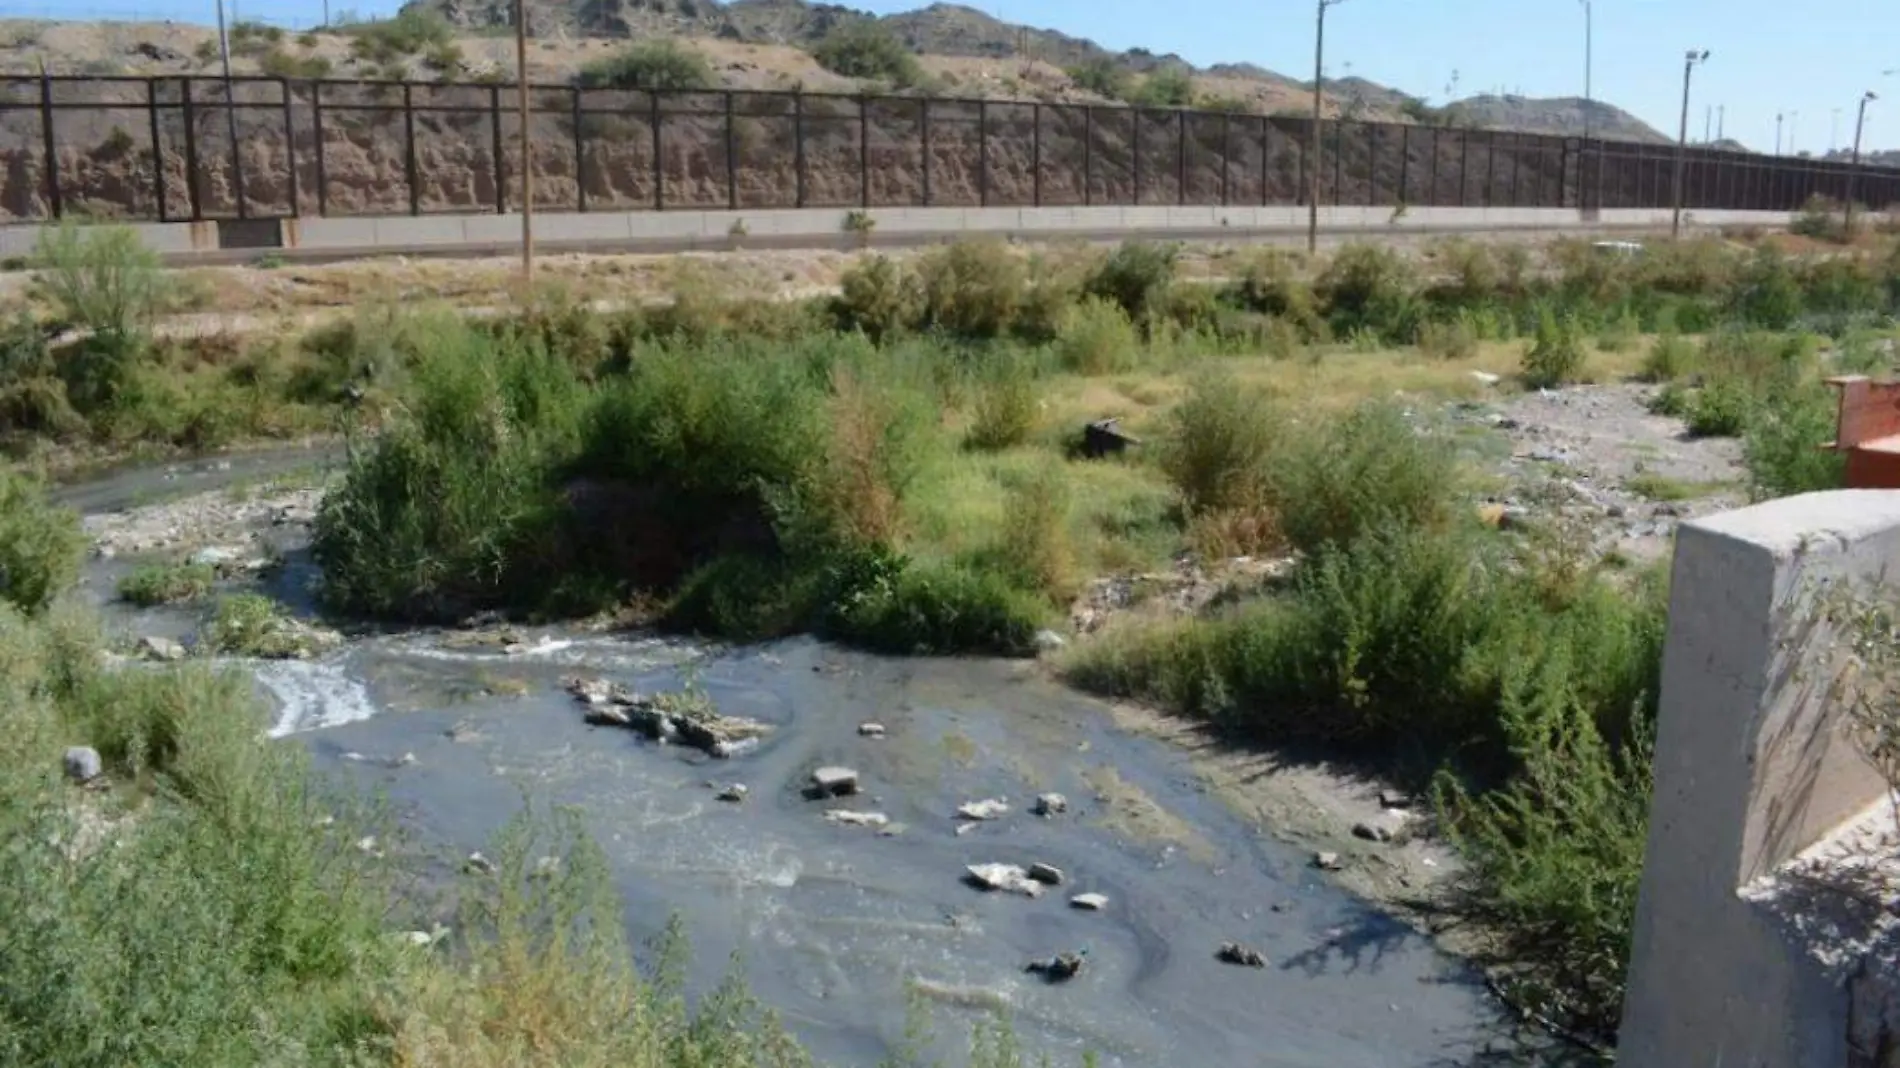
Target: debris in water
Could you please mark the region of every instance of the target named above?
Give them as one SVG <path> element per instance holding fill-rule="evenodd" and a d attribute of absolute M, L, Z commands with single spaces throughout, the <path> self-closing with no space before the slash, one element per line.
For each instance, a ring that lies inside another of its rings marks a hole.
<path fill-rule="evenodd" d="M 1099 911 L 1105 908 L 1109 900 L 1105 895 L 1098 893 L 1083 893 L 1071 898 L 1070 903 L 1073 908 L 1086 911 Z"/>
<path fill-rule="evenodd" d="M 743 783 L 734 783 L 726 786 L 716 795 L 716 799 L 723 802 L 739 803 L 744 801 L 749 790 Z"/>
<path fill-rule="evenodd" d="M 1340 855 L 1336 852 L 1322 851 L 1316 853 L 1313 858 L 1313 866 L 1323 871 L 1342 871 L 1343 865 Z"/>
<path fill-rule="evenodd" d="M 833 809 L 825 812 L 825 819 L 829 822 L 853 826 L 862 826 L 884 828 L 890 822 L 884 813 L 876 812 Z"/>
<path fill-rule="evenodd" d="M 867 722 L 859 724 L 858 733 L 861 737 L 873 738 L 883 738 L 886 734 L 886 728 L 882 723 L 874 722 Z"/>
<path fill-rule="evenodd" d="M 587 722 L 597 725 L 626 726 L 643 732 L 656 741 L 678 741 L 723 759 L 739 754 L 769 730 L 769 726 L 747 718 L 721 715 L 705 695 L 693 691 L 664 693 L 646 697 L 606 680 L 574 677 L 563 680 L 563 688 L 588 706 Z"/>
<path fill-rule="evenodd" d="M 470 874 L 491 875 L 495 873 L 496 867 L 492 861 L 480 852 L 472 852 L 467 857 L 463 869 Z"/>
<path fill-rule="evenodd" d="M 157 636 L 145 636 L 138 642 L 138 651 L 140 655 L 149 660 L 164 662 L 173 662 L 184 659 L 188 652 L 182 644 L 173 639 Z"/>
<path fill-rule="evenodd" d="M 995 820 L 1010 810 L 1005 799 L 992 798 L 966 803 L 958 807 L 956 815 L 961 819 L 979 821 Z"/>
<path fill-rule="evenodd" d="M 1034 814 L 1045 818 L 1066 812 L 1069 804 L 1063 794 L 1051 792 L 1038 795 L 1033 810 Z"/>
<path fill-rule="evenodd" d="M 1224 963 L 1256 968 L 1264 968 L 1267 964 L 1266 958 L 1256 950 L 1236 942 L 1228 942 L 1222 944 L 1217 953 L 1217 958 Z"/>
<path fill-rule="evenodd" d="M 1067 981 L 1079 973 L 1089 950 L 1085 948 L 1079 951 L 1059 953 L 1050 959 L 1033 961 L 1026 966 L 1025 970 L 1031 973 L 1041 974 L 1045 979 L 1053 983 Z"/>
<path fill-rule="evenodd" d="M 1034 898 L 1040 896 L 1044 888 L 1044 884 L 1032 878 L 1026 870 L 1016 865 L 996 863 L 970 865 L 966 867 L 967 881 L 977 888 L 989 891 L 1004 891 Z"/>
<path fill-rule="evenodd" d="M 1061 886 L 1065 881 L 1065 875 L 1060 869 L 1048 864 L 1039 862 L 1031 865 L 1027 871 L 1028 877 L 1039 883 L 1054 886 Z"/>

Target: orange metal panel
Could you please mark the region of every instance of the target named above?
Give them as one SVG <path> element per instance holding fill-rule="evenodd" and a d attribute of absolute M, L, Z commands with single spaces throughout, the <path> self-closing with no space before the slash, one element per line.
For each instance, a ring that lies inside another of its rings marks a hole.
<path fill-rule="evenodd" d="M 1900 382 L 1872 382 L 1864 376 L 1843 376 L 1827 380 L 1841 392 L 1836 439 L 1829 447 L 1846 454 L 1846 485 L 1851 488 L 1900 489 Z"/>

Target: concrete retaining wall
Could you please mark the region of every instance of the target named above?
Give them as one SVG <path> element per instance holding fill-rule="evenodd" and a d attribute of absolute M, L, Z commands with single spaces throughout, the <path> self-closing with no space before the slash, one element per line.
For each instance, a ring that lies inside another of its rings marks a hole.
<path fill-rule="evenodd" d="M 484 214 L 459 216 L 324 218 L 134 225 L 150 246 L 175 260 L 231 261 L 274 249 L 291 258 L 333 258 L 387 254 L 480 254 L 519 247 L 520 216 Z M 1298 207 L 1107 207 L 873 209 L 871 244 L 913 244 L 978 233 L 1024 238 L 1113 240 L 1128 237 L 1247 240 L 1285 239 L 1305 233 L 1308 210 Z M 537 244 L 553 250 L 660 251 L 745 247 L 830 247 L 855 245 L 860 236 L 845 230 L 846 210 L 804 210 L 558 213 L 538 214 L 533 221 Z M 1669 210 L 1606 210 L 1590 223 L 1572 209 L 1474 208 L 1413 208 L 1395 219 L 1387 207 L 1330 207 L 1320 210 L 1320 229 L 1329 236 L 1393 237 L 1435 233 L 1570 232 L 1651 230 L 1670 225 Z M 1785 227 L 1789 216 L 1771 212 L 1685 212 L 1685 225 Z M 39 225 L 0 226 L 0 258 L 30 253 Z"/>
<path fill-rule="evenodd" d="M 1782 877 L 1788 863 L 1884 801 L 1885 784 L 1843 731 L 1841 708 L 1825 693 L 1834 677 L 1815 662 L 1830 634 L 1811 607 L 1814 591 L 1836 582 L 1885 586 L 1900 557 L 1900 492 L 1855 490 L 1786 498 L 1683 525 L 1677 534 L 1655 758 L 1655 788 L 1618 1059 L 1622 1068 L 1826 1068 L 1875 1063 L 1850 1056 L 1851 1007 L 1864 957 L 1842 966 L 1839 942 L 1864 942 L 1864 934 L 1835 929 L 1820 934 L 1835 950 L 1819 950 L 1813 924 L 1764 906 L 1743 887 Z"/>

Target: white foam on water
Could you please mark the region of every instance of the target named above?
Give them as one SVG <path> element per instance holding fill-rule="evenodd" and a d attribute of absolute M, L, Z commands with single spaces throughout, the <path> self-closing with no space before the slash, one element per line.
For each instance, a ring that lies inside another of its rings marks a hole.
<path fill-rule="evenodd" d="M 274 699 L 278 712 L 268 736 L 276 738 L 368 719 L 379 711 L 362 682 L 350 676 L 339 660 L 243 662 Z"/>
<path fill-rule="evenodd" d="M 703 655 L 703 650 L 658 638 L 629 640 L 616 638 L 566 638 L 544 637 L 528 647 L 511 652 L 496 648 L 451 648 L 440 645 L 438 636 L 418 635 L 401 639 L 388 646 L 388 652 L 419 659 L 458 663 L 545 663 L 605 670 L 615 668 L 649 669 L 687 661 Z"/>

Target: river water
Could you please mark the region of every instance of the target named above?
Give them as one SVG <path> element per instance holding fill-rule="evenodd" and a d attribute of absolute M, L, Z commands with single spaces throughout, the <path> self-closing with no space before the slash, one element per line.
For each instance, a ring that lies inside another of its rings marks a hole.
<path fill-rule="evenodd" d="M 524 799 L 575 806 L 607 857 L 636 943 L 682 917 L 694 949 L 690 988 L 710 989 L 736 955 L 753 992 L 781 1015 L 822 1064 L 874 1065 L 904 1038 L 907 991 L 920 995 L 952 1047 L 983 1012 L 1006 1008 L 1024 1045 L 1065 1065 L 1092 1050 L 1106 1066 L 1364 1067 L 1468 1064 L 1498 1021 L 1472 969 L 1333 885 L 1298 850 L 1257 833 L 1201 787 L 1183 755 L 1159 741 L 1117 732 L 1101 707 L 1023 662 L 873 657 L 802 639 L 745 647 L 553 628 L 523 628 L 511 650 L 428 629 L 354 637 L 340 650 L 312 662 L 233 662 L 254 675 L 271 705 L 270 733 L 307 748 L 321 773 L 386 799 L 428 868 L 447 872 L 521 809 Z M 726 713 L 751 716 L 775 727 L 760 748 L 725 762 L 615 728 L 588 727 L 560 680 L 573 674 L 607 677 L 649 693 L 695 680 Z M 311 461 L 310 455 L 273 454 L 115 473 L 60 494 L 96 520 L 162 492 L 201 489 Z M 122 556 L 92 564 L 87 587 L 129 633 L 189 636 L 198 617 L 183 610 L 132 611 L 109 603 L 113 584 L 135 561 Z M 1036 899 L 980 892 L 961 881 L 966 864 L 1054 864 L 1068 882 Z M 292 604 L 308 606 L 304 527 L 292 524 L 258 532 L 291 561 L 266 587 Z M 858 769 L 864 791 L 847 802 L 813 802 L 802 795 L 812 768 L 830 763 Z M 1023 970 L 1028 960 L 1082 948 L 1088 964 L 1073 981 L 1053 985 Z M 1008 814 L 957 834 L 956 806 L 980 798 L 1006 798 Z M 886 814 L 890 832 L 827 822 L 822 813 L 834 805 Z M 1221 964 L 1214 953 L 1223 941 L 1243 941 L 1269 958 L 1263 970 Z M 1046 820 L 1027 811 L 1039 791 L 1067 795 L 1070 812 Z M 1108 896 L 1101 912 L 1071 909 L 1068 897 L 1086 891 Z M 709 783 L 747 785 L 743 804 L 719 802 Z M 860 736 L 863 721 L 885 724 L 884 738 Z"/>

